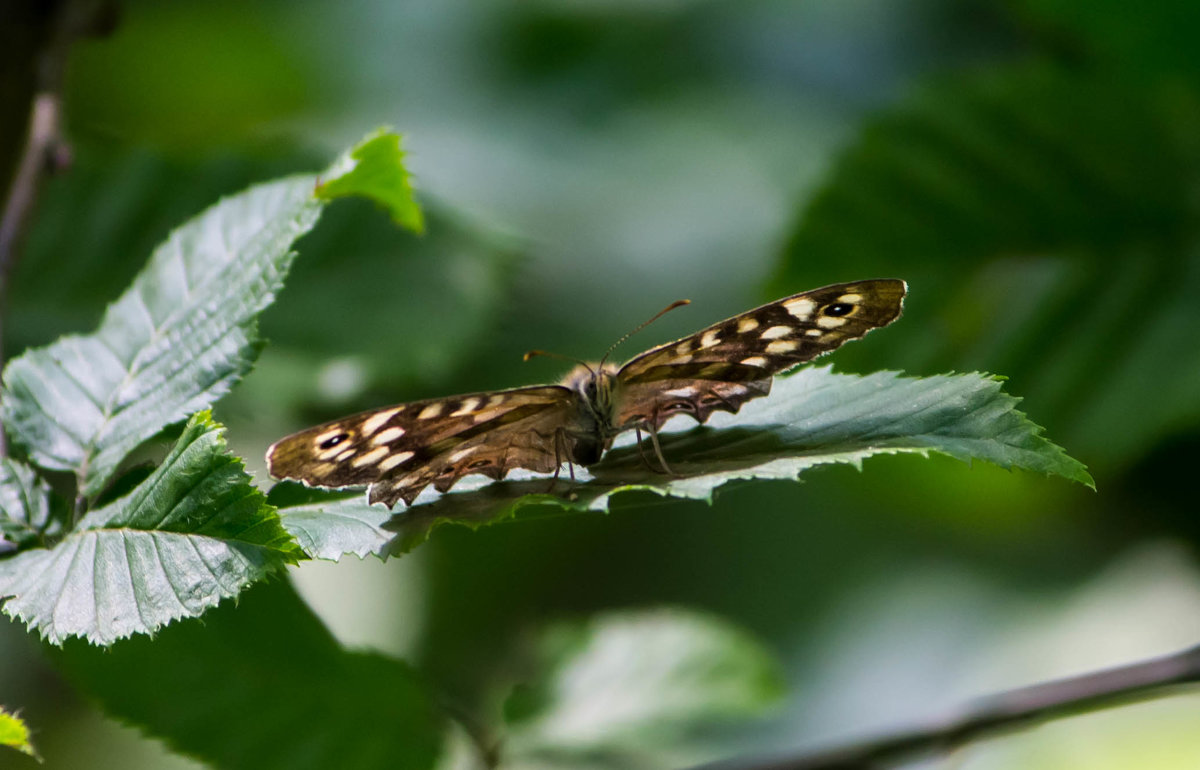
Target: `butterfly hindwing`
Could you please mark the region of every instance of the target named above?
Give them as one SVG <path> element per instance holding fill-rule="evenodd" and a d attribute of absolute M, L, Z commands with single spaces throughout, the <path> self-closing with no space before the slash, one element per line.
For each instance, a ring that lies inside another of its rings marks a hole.
<path fill-rule="evenodd" d="M 704 423 L 713 411 L 736 412 L 746 401 L 769 394 L 773 375 L 811 360 L 898 318 L 907 287 L 902 280 L 885 279 L 837 284 L 783 298 L 725 320 L 681 339 L 650 349 L 627 362 L 617 373 L 619 398 L 614 424 L 618 429 L 642 425 L 658 427 L 674 414 L 685 413 Z"/>
<path fill-rule="evenodd" d="M 692 335 L 645 351 L 621 367 L 581 365 L 560 384 L 463 395 L 390 406 L 343 418 L 285 437 L 271 446 L 266 456 L 271 475 L 322 487 L 370 486 L 369 503 L 382 502 L 391 507 L 401 498 L 409 505 L 427 485 L 444 492 L 466 474 L 482 474 L 498 480 L 517 467 L 539 472 L 557 472 L 563 462 L 587 465 L 597 462 L 619 432 L 648 427 L 652 435 L 672 415 L 684 413 L 704 423 L 715 410 L 735 412 L 748 400 L 769 394 L 774 375 L 811 360 L 898 318 L 906 291 L 904 281 L 887 279 L 838 284 L 790 296 L 722 321 Z"/>
<path fill-rule="evenodd" d="M 575 393 L 560 386 L 541 386 L 473 394 L 403 404 L 365 412 L 296 433 L 273 444 L 266 455 L 271 476 L 298 480 L 313 486 L 332 487 L 370 485 L 369 500 L 393 506 L 400 498 L 409 504 L 430 483 L 443 492 L 464 475 L 477 472 L 498 480 L 515 466 L 541 472 L 554 471 L 570 454 L 559 433 L 577 413 Z"/>

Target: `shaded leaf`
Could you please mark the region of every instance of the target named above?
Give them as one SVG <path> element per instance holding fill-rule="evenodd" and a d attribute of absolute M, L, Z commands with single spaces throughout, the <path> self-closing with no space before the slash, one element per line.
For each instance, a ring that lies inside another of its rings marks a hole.
<path fill-rule="evenodd" d="M 226 453 L 222 430 L 205 412 L 195 415 L 162 465 L 126 496 L 87 514 L 55 547 L 26 550 L 0 563 L 0 597 L 6 597 L 3 612 L 38 630 L 52 644 L 77 635 L 97 644 L 108 644 L 135 633 L 151 633 L 177 618 L 196 616 L 301 554 L 262 495 L 253 487 L 240 461 Z"/>
<path fill-rule="evenodd" d="M 13 360 L 4 370 L 3 418 L 13 437 L 28 449 L 31 459 L 44 467 L 75 472 L 84 494 L 94 497 L 111 477 L 121 460 L 138 444 L 191 413 L 210 405 L 247 372 L 259 352 L 256 317 L 275 298 L 294 256 L 290 245 L 315 225 L 323 204 L 314 196 L 315 176 L 299 176 L 258 186 L 216 204 L 172 233 L 123 296 L 110 306 L 95 334 L 68 336 Z M 355 167 L 361 175 L 372 162 L 389 161 L 375 153 Z M 354 186 L 327 194 L 325 199 L 360 191 Z"/>
<path fill-rule="evenodd" d="M 390 768 L 420 770 L 433 766 L 440 749 L 443 718 L 424 682 L 406 663 L 377 654 L 351 651 L 341 647 L 285 579 L 264 582 L 206 615 L 202 622 L 183 622 L 166 627 L 154 638 L 134 637 L 103 651 L 74 640 L 49 652 L 57 667 L 76 685 L 99 701 L 107 715 L 137 726 L 181 752 L 227 770 L 323 770 L 327 768 Z"/>
<path fill-rule="evenodd" d="M 1200 166 L 1199 102 L 1186 90 L 1037 64 L 944 79 L 875 117 L 837 162 L 834 172 L 798 220 L 773 285 L 780 294 L 815 280 L 811 265 L 837 266 L 838 271 L 898 273 L 914 287 L 887 359 L 926 369 L 988 369 L 1006 372 L 1017 389 L 1039 405 L 1054 433 L 1095 464 L 1113 465 L 1134 459 L 1163 436 L 1200 425 L 1200 348 L 1189 343 L 1200 331 L 1193 300 L 1200 285 L 1200 253 L 1195 242 L 1196 210 L 1191 192 Z"/>
<path fill-rule="evenodd" d="M 713 616 L 676 608 L 604 613 L 578 624 L 565 624 L 549 629 L 539 641 L 531 679 L 519 686 L 505 706 L 510 732 L 503 746 L 506 758 L 550 756 L 561 760 L 567 755 L 607 755 L 616 759 L 615 766 L 646 766 L 649 756 L 674 759 L 677 767 L 689 734 L 716 721 L 756 716 L 778 701 L 784 691 L 779 670 L 769 653 L 748 634 Z"/>
<path fill-rule="evenodd" d="M 10 458 L 0 458 L 0 537 L 18 548 L 34 542 L 47 535 L 52 536 L 60 532 L 62 521 L 51 516 L 51 493 L 49 485 L 25 464 Z"/>
<path fill-rule="evenodd" d="M 475 525 L 499 521 L 528 506 L 546 505 L 580 511 L 607 510 L 614 495 L 637 491 L 708 501 L 719 486 L 740 479 L 795 479 L 808 468 L 831 463 L 847 463 L 860 467 L 864 458 L 882 454 L 939 452 L 965 461 L 984 460 L 1006 468 L 1022 468 L 1060 476 L 1093 487 L 1093 481 L 1083 466 L 1041 435 L 1041 429 L 1015 408 L 1019 400 L 1003 392 L 998 378 L 978 373 L 909 378 L 888 371 L 865 376 L 834 374 L 829 367 L 810 367 L 776 380 L 771 396 L 750 402 L 736 415 L 718 413 L 703 427 L 686 418 L 673 420 L 662 432 L 662 449 L 677 477 L 670 477 L 647 470 L 629 434 L 624 434 L 601 462 L 587 470 L 577 469 L 578 485 L 559 479 L 554 494 L 547 494 L 548 479 L 516 471 L 505 482 L 491 483 L 480 477 L 469 477 L 445 495 L 426 489 L 413 506 L 389 516 L 383 506 L 366 507 L 365 496 L 335 495 L 278 510 L 284 527 L 302 540 L 307 553 L 331 559 L 337 552 L 384 555 L 411 550 L 443 521 Z"/>
<path fill-rule="evenodd" d="M 20 718 L 0 708 L 0 746 L 7 746 L 35 758 L 40 762 L 41 760 L 31 742 L 28 728 Z"/>

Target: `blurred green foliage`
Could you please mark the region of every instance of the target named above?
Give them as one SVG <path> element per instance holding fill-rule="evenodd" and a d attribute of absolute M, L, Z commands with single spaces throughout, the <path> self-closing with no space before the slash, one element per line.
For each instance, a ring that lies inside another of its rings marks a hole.
<path fill-rule="evenodd" d="M 412 557 L 427 576 L 412 659 L 435 690 L 485 715 L 536 628 L 605 611 L 669 604 L 700 608 L 746 628 L 784 661 L 789 703 L 773 720 L 724 736 L 716 754 L 778 750 L 896 723 L 990 689 L 1194 643 L 1197 577 L 1188 566 L 1199 531 L 1189 476 L 1200 453 L 1200 312 L 1194 200 L 1198 99 L 1195 5 L 1172 0 L 1142 6 L 1081 0 L 780 2 L 711 0 L 367 3 L 126 4 L 114 36 L 76 47 L 67 92 L 75 165 L 47 186 L 9 292 L 6 354 L 93 326 L 167 231 L 220 196 L 286 172 L 315 168 L 327 153 L 382 122 L 404 130 L 429 219 L 424 239 L 399 233 L 371 205 L 339 204 L 301 248 L 293 279 L 262 325 L 272 342 L 255 373 L 220 406 L 234 446 L 254 463 L 271 440 L 305 424 L 383 402 L 553 379 L 552 363 L 518 364 L 528 347 L 592 356 L 667 300 L 690 295 L 695 305 L 641 334 L 624 354 L 792 290 L 876 275 L 907 278 L 912 294 L 900 323 L 837 354 L 838 369 L 864 372 L 887 366 L 919 375 L 980 368 L 1006 375 L 1024 410 L 1095 472 L 1099 495 L 1035 475 L 895 457 L 815 474 L 805 485 L 759 484 L 725 490 L 713 507 L 634 497 L 603 517 L 542 518 L 473 532 L 447 527 Z M 281 585 L 266 585 L 207 621 L 170 627 L 160 640 L 57 666 L 116 717 L 149 720 L 165 681 L 175 701 L 212 698 L 241 681 L 209 644 L 227 624 L 263 622 L 222 649 L 265 655 L 259 668 L 302 680 L 347 655 Z M 79 766 L 121 749 L 112 729 L 79 749 L 79 721 L 92 711 L 45 666 L 24 633 L 0 627 L 0 703 L 20 708 L 50 766 Z M 1072 626 L 1059 610 L 1128 549 L 1165 536 L 1184 544 L 1183 564 L 1154 556 L 1134 600 L 1083 591 L 1093 616 Z M 1194 733 L 1136 722 L 1129 732 L 1106 725 L 1073 740 L 1104 747 L 1119 734 L 1125 757 L 1167 743 L 1194 757 Z M 366 725 L 397 726 L 384 696 L 350 676 L 323 689 Z M 1057 657 L 1044 645 L 1008 646 L 1030 616 L 1066 641 Z M 303 594 L 314 607 L 356 602 L 378 617 L 393 611 L 371 594 L 325 596 L 311 585 Z M 322 650 L 285 642 L 296 612 L 320 632 Z M 167 653 L 204 658 L 197 670 L 139 665 Z M 1035 757 L 1075 758 L 1042 729 Z M 1003 677 L 977 676 L 999 649 L 1011 655 Z M 1159 752 L 1153 768 L 1191 767 Z M 1094 658 L 1098 638 L 1121 659 Z M 1182 704 L 1180 723 L 1195 724 L 1195 705 Z M 972 747 L 977 766 L 988 766 L 988 747 Z M 136 685 L 124 704 L 109 696 L 129 683 Z"/>

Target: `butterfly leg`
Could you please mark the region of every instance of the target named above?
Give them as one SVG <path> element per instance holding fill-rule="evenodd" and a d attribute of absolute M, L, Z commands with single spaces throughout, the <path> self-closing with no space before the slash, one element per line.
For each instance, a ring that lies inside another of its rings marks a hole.
<path fill-rule="evenodd" d="M 643 437 L 639 426 L 635 426 L 636 445 L 640 456 L 647 469 L 653 472 L 658 472 L 650 462 L 645 452 L 643 442 Z"/>
<path fill-rule="evenodd" d="M 561 473 L 561 468 L 563 461 L 563 457 L 567 455 L 566 448 L 566 434 L 561 428 L 555 431 L 553 442 L 555 455 L 555 469 L 549 485 L 546 492 L 548 494 L 552 492 Z M 574 473 L 574 464 L 568 460 L 567 462 L 569 475 L 572 483 L 575 483 L 576 479 Z"/>
<path fill-rule="evenodd" d="M 561 449 L 562 431 L 560 429 L 555 431 L 553 441 L 555 460 L 554 464 L 555 468 L 549 484 L 546 490 L 546 494 L 552 493 L 554 489 L 561 472 Z"/>
<path fill-rule="evenodd" d="M 654 420 L 647 425 L 653 448 L 663 471 L 666 475 L 675 476 L 680 476 L 673 471 L 667 463 L 661 449 L 657 433 L 657 428 Z"/>

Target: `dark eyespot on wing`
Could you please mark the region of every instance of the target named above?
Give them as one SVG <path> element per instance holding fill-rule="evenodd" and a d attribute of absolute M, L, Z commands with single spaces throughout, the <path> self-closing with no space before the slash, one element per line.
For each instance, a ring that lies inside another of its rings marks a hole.
<path fill-rule="evenodd" d="M 824 315 L 834 317 L 841 317 L 850 314 L 854 309 L 854 305 L 846 303 L 836 303 L 825 306 L 822 311 Z"/>
<path fill-rule="evenodd" d="M 321 442 L 320 447 L 322 449 L 330 449 L 340 444 L 349 438 L 349 434 L 345 433 L 342 433 L 331 437 Z"/>

